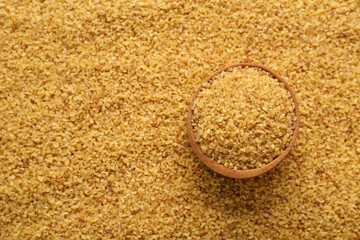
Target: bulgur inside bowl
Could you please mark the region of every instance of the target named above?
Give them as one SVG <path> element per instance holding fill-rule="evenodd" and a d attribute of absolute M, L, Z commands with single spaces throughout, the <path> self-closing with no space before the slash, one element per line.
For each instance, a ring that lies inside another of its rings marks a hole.
<path fill-rule="evenodd" d="M 231 68 L 222 72 L 203 84 L 192 108 L 193 113 L 192 122 L 196 139 L 202 151 L 211 158 L 226 167 L 241 170 L 259 168 L 269 163 L 283 152 L 290 142 L 294 131 L 296 119 L 293 100 L 290 93 L 285 87 L 285 85 L 269 73 L 257 67 L 240 67 Z"/>

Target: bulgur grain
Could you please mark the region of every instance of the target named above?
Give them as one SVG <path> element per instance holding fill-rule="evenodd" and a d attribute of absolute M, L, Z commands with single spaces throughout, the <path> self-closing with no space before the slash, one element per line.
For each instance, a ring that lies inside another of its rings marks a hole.
<path fill-rule="evenodd" d="M 280 82 L 269 73 L 259 68 L 253 67 L 235 67 L 222 72 L 203 84 L 192 108 L 193 112 L 192 122 L 196 138 L 203 152 L 211 158 L 229 168 L 243 170 L 257 168 L 264 166 L 280 155 L 285 149 L 289 143 L 294 131 L 296 118 L 293 100 L 284 83 Z"/>
<path fill-rule="evenodd" d="M 201 239 L 360 239 L 360 169 L 359 150 L 360 114 L 359 103 L 360 81 L 360 9 L 358 0 L 233 1 L 106 1 L 94 0 L 54 1 L 0 0 L 0 239 Z M 207 169 L 196 157 L 189 146 L 186 130 L 186 112 L 195 88 L 216 69 L 235 63 L 249 61 L 260 63 L 279 73 L 296 90 L 301 112 L 301 131 L 291 152 L 280 165 L 266 174 L 249 180 L 236 180 L 223 177 Z"/>

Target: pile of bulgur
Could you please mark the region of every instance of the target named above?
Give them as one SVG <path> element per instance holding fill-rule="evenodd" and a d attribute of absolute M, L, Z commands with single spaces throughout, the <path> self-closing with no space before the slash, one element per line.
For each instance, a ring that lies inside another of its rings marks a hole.
<path fill-rule="evenodd" d="M 0 1 L 0 239 L 217 239 L 360 239 L 360 122 L 359 96 L 360 84 L 360 9 L 358 0 L 232 1 L 72 1 L 15 1 Z M 253 179 L 237 180 L 221 176 L 206 168 L 191 150 L 186 131 L 187 108 L 197 86 L 215 70 L 236 63 L 252 61 L 265 65 L 277 72 L 295 89 L 300 104 L 301 122 L 300 134 L 290 154 L 272 171 Z"/>
<path fill-rule="evenodd" d="M 203 84 L 201 90 L 197 96 L 192 107 L 193 114 L 192 122 L 196 139 L 202 151 L 212 159 L 225 166 L 237 170 L 242 170 L 258 168 L 267 164 L 280 155 L 288 145 L 294 132 L 296 119 L 294 102 L 289 91 L 285 88 L 285 84 L 279 81 L 269 73 L 257 67 L 235 67 L 222 72 Z"/>

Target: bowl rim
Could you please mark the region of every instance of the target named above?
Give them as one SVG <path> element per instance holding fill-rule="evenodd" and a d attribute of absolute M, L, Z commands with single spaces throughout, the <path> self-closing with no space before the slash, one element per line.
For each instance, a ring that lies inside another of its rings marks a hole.
<path fill-rule="evenodd" d="M 269 68 L 257 63 L 244 62 L 227 66 L 218 70 L 211 75 L 204 81 L 200 85 L 195 92 L 193 96 L 190 104 L 188 108 L 187 127 L 188 133 L 188 137 L 190 141 L 191 146 L 196 154 L 205 165 L 214 171 L 222 175 L 233 178 L 249 178 L 257 176 L 267 172 L 274 167 L 279 164 L 281 160 L 285 158 L 292 148 L 299 133 L 300 123 L 300 115 L 299 104 L 295 95 L 294 91 L 286 81 L 277 73 Z M 197 97 L 202 88 L 203 84 L 213 79 L 213 77 L 231 68 L 235 68 L 236 67 L 255 67 L 260 68 L 268 72 L 273 76 L 280 82 L 284 83 L 286 88 L 290 93 L 294 103 L 295 107 L 295 113 L 296 119 L 294 132 L 291 140 L 289 144 L 285 150 L 276 158 L 269 163 L 259 168 L 243 170 L 237 170 L 230 168 L 226 167 L 212 159 L 203 152 L 200 147 L 196 140 L 194 131 L 192 123 L 192 119 L 193 113 L 192 108 Z"/>

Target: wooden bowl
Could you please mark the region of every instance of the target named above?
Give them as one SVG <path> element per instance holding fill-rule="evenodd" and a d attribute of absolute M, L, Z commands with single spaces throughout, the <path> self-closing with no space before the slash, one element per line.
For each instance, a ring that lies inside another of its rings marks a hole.
<path fill-rule="evenodd" d="M 216 172 L 225 176 L 233 178 L 248 178 L 257 176 L 264 173 L 268 171 L 277 165 L 281 160 L 285 158 L 292 148 L 294 144 L 299 132 L 300 122 L 300 116 L 299 105 L 293 90 L 285 80 L 278 74 L 272 70 L 264 66 L 258 64 L 252 63 L 238 63 L 221 69 L 217 71 L 207 78 L 199 87 L 195 93 L 189 106 L 188 111 L 187 125 L 188 135 L 191 145 L 194 151 L 203 163 L 211 169 Z M 260 68 L 268 72 L 274 76 L 277 80 L 284 83 L 286 88 L 290 93 L 294 102 L 296 119 L 295 128 L 292 138 L 289 144 L 285 150 L 279 156 L 269 163 L 259 168 L 244 170 L 236 170 L 225 166 L 213 160 L 202 151 L 199 145 L 196 140 L 192 123 L 192 118 L 193 114 L 192 109 L 194 102 L 202 88 L 202 84 L 211 80 L 215 76 L 220 73 L 229 69 L 229 68 L 240 67 L 238 66 L 247 67 L 255 67 Z"/>

